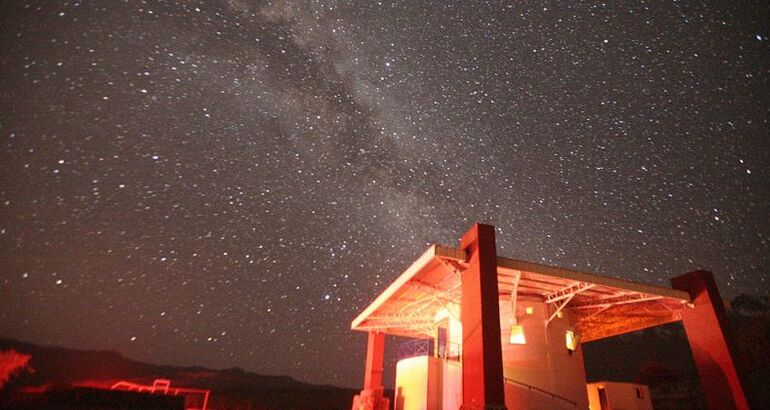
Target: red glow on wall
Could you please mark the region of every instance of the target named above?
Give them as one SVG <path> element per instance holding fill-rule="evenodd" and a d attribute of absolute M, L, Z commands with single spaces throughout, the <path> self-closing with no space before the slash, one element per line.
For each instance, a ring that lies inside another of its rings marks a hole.
<path fill-rule="evenodd" d="M 43 394 L 49 391 L 65 388 L 86 388 L 104 390 L 111 390 L 114 385 L 121 380 L 113 379 L 87 379 L 85 380 L 81 380 L 69 383 L 54 383 L 42 384 L 34 386 L 26 386 L 18 389 L 18 392 L 30 394 Z"/>
<path fill-rule="evenodd" d="M 23 387 L 19 389 L 19 392 L 27 394 L 41 394 L 45 393 L 50 390 L 51 390 L 52 386 L 48 384 L 42 384 L 44 385 L 33 386 L 29 386 Z"/>
<path fill-rule="evenodd" d="M 88 379 L 72 383 L 72 387 L 79 387 L 99 389 L 106 390 L 110 390 L 115 383 L 120 380 L 104 380 Z"/>
<path fill-rule="evenodd" d="M 25 370 L 31 371 L 31 367 L 29 366 L 29 362 L 31 359 L 31 355 L 17 352 L 18 351 L 12 350 L 0 351 L 0 389 L 14 376 Z"/>

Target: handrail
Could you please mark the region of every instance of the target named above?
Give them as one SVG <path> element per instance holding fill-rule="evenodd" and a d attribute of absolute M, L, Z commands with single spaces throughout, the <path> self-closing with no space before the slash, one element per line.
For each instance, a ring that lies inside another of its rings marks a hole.
<path fill-rule="evenodd" d="M 398 360 L 419 356 L 433 356 L 448 360 L 452 360 L 456 361 L 460 359 L 461 354 L 459 345 L 452 343 L 439 344 L 437 349 L 433 339 L 414 339 L 403 343 L 398 348 Z"/>
<path fill-rule="evenodd" d="M 504 376 L 504 381 L 508 383 L 514 384 L 526 388 L 530 391 L 532 391 L 549 396 L 552 398 L 561 400 L 570 404 L 574 407 L 576 407 L 579 405 L 577 403 L 569 399 L 562 396 L 557 395 L 551 392 L 538 388 L 534 386 L 511 379 Z"/>
<path fill-rule="evenodd" d="M 413 339 L 415 340 L 410 340 L 399 345 L 398 352 L 398 359 L 401 359 L 418 356 L 433 356 L 434 346 L 432 339 Z"/>

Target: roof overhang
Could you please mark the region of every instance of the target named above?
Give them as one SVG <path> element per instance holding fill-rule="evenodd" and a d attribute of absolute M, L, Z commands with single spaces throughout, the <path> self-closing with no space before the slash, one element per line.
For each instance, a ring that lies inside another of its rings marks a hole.
<path fill-rule="evenodd" d="M 510 300 L 515 289 L 517 298 L 532 298 L 546 302 L 554 316 L 560 310 L 570 310 L 576 317 L 576 329 L 586 342 L 680 320 L 680 312 L 691 300 L 687 292 L 665 287 L 656 286 L 501 257 L 497 257 L 498 288 L 500 299 Z M 461 275 L 468 265 L 466 253 L 459 249 L 434 244 L 424 253 L 373 301 L 351 324 L 353 330 L 382 332 L 386 334 L 417 338 L 435 337 L 435 314 L 442 309 L 452 310 L 451 306 L 459 306 L 461 297 Z"/>

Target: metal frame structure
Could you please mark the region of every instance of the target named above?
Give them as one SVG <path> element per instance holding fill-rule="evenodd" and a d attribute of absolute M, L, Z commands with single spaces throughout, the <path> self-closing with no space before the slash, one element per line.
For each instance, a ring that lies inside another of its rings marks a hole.
<path fill-rule="evenodd" d="M 550 306 L 549 322 L 565 309 L 571 311 L 578 318 L 576 329 L 581 335 L 582 341 L 586 342 L 676 321 L 681 320 L 681 311 L 690 301 L 689 293 L 681 290 L 644 284 L 502 257 L 497 257 L 497 273 L 500 298 L 513 301 L 523 297 L 540 299 Z M 416 338 L 434 337 L 435 333 L 434 314 L 440 309 L 461 302 L 461 272 L 468 267 L 467 257 L 461 249 L 434 244 L 421 256 L 351 323 L 352 330 L 382 332 L 394 335 Z"/>
<path fill-rule="evenodd" d="M 144 385 L 126 381 L 120 381 L 112 385 L 110 389 L 115 390 L 128 391 L 141 393 L 170 395 L 177 396 L 181 395 L 186 397 L 193 395 L 202 395 L 202 407 L 186 407 L 186 410 L 207 410 L 208 403 L 210 394 L 210 390 L 179 387 L 171 387 L 171 381 L 167 379 L 155 379 L 152 385 Z"/>
<path fill-rule="evenodd" d="M 462 325 L 462 368 L 463 408 L 504 409 L 502 362 L 499 302 L 511 303 L 515 319 L 516 301 L 521 298 L 543 301 L 549 310 L 546 326 L 562 312 L 569 311 L 575 321 L 575 329 L 583 343 L 677 321 L 683 323 L 710 408 L 749 409 L 732 357 L 726 313 L 711 273 L 699 270 L 672 278 L 672 288 L 651 285 L 497 256 L 493 226 L 476 224 L 460 239 L 460 248 L 433 245 L 425 252 L 352 321 L 350 329 L 368 332 L 368 339 L 364 389 L 354 398 L 353 409 L 388 409 L 388 400 L 383 396 L 382 371 L 385 334 L 419 339 L 434 337 L 438 325 L 435 320 L 440 310 L 455 311 L 458 306 Z"/>

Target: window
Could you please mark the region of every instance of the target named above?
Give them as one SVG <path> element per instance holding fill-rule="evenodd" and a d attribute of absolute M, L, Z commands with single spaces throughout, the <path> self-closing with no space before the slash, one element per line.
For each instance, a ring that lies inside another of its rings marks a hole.
<path fill-rule="evenodd" d="M 525 309 L 526 314 L 528 315 L 532 315 L 534 312 L 534 307 L 532 306 L 527 306 Z"/>

